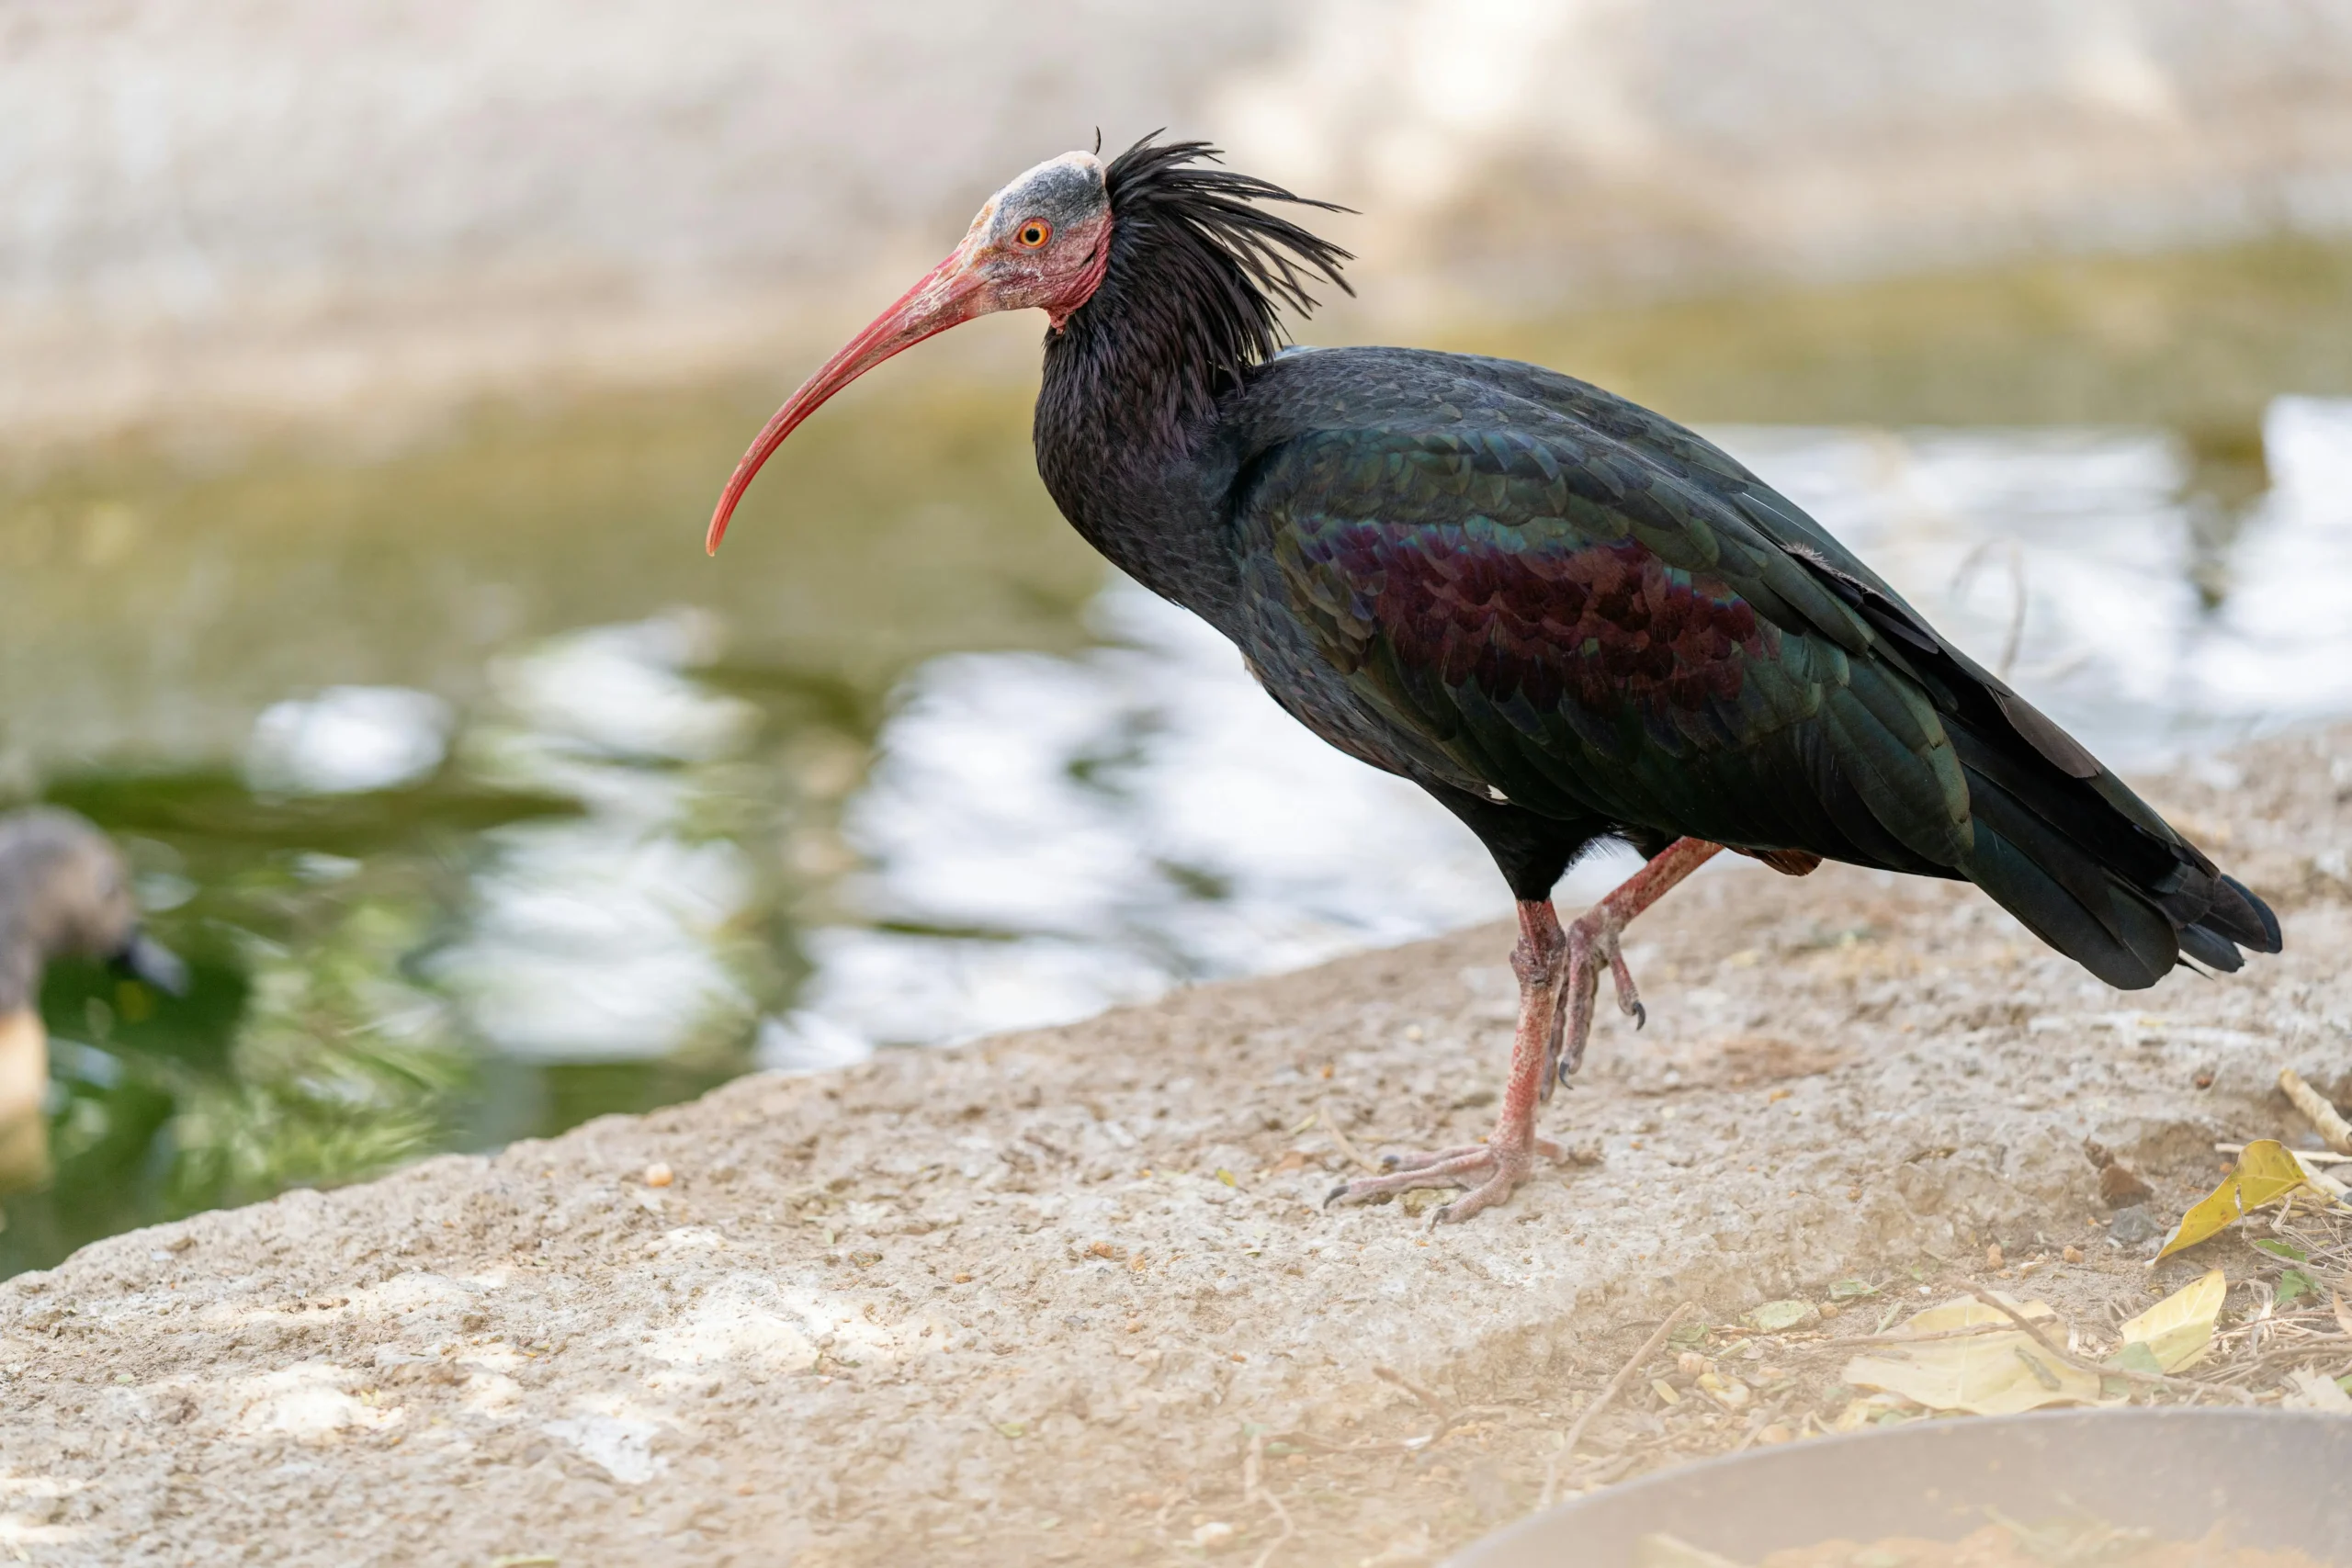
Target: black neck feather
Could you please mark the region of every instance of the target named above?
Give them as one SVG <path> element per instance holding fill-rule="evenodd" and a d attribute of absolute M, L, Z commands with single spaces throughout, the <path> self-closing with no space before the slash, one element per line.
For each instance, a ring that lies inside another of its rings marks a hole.
<path fill-rule="evenodd" d="M 1308 314 L 1317 304 L 1306 287 L 1317 276 L 1346 291 L 1340 268 L 1350 253 L 1251 203 L 1275 201 L 1344 212 L 1248 175 L 1204 164 L 1216 151 L 1199 141 L 1156 144 L 1148 137 L 1112 161 L 1105 174 L 1113 222 L 1105 273 L 1094 294 L 1048 339 L 1035 433 L 1042 474 L 1061 509 L 1089 539 L 1125 570 L 1151 582 L 1155 553 L 1174 566 L 1187 542 L 1169 536 L 1171 468 L 1197 456 L 1225 401 L 1252 368 L 1283 345 L 1283 309 Z"/>

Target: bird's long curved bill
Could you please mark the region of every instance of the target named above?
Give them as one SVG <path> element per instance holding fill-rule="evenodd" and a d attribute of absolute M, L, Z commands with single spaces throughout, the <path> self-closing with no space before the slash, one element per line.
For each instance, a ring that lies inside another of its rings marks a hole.
<path fill-rule="evenodd" d="M 706 538 L 707 553 L 716 554 L 739 502 L 762 466 L 802 422 L 836 393 L 871 368 L 916 344 L 986 311 L 989 307 L 980 281 L 964 269 L 965 257 L 961 249 L 935 266 L 807 380 L 771 418 L 738 464 L 716 506 Z"/>

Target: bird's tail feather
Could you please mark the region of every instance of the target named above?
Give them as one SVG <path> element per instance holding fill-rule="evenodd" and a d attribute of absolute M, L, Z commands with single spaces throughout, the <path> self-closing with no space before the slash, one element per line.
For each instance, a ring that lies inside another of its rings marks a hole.
<path fill-rule="evenodd" d="M 2076 780 L 1996 762 L 1958 733 L 1974 825 L 1974 847 L 1960 869 L 2045 942 L 2119 989 L 2152 987 L 2185 955 L 2217 970 L 2234 971 L 2243 965 L 2240 945 L 2260 952 L 2279 952 L 2282 939 L 2275 915 L 2242 884 L 2220 872 L 2143 807 L 2139 807 L 2165 837 L 2157 837 L 2120 811 L 2109 812 Z"/>

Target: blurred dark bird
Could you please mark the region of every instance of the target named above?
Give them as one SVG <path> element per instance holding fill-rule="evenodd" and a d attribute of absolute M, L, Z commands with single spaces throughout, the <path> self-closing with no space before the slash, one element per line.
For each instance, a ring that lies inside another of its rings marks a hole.
<path fill-rule="evenodd" d="M 37 1177 L 46 1165 L 45 1124 L 40 1116 L 48 1081 L 48 1041 L 40 1013 L 40 991 L 46 966 L 53 958 L 80 956 L 111 962 L 130 976 L 176 996 L 186 989 L 187 969 L 177 957 L 142 932 L 129 872 L 114 845 L 85 818 L 62 809 L 36 807 L 0 817 L 0 1186 L 18 1186 Z"/>
<path fill-rule="evenodd" d="M 1338 209 L 1218 166 L 1208 145 L 1146 140 L 1107 163 L 1075 152 L 1025 172 L 985 205 L 957 249 L 813 376 L 768 423 L 727 484 L 707 536 L 713 551 L 760 464 L 824 400 L 891 355 L 983 312 L 1038 307 L 1050 318 L 1034 434 L 1041 475 L 1064 514 L 1113 564 L 1228 636 L 1274 701 L 1336 748 L 1422 786 L 1486 842 L 1519 902 L 1521 1013 L 1506 1094 L 1485 1144 L 1390 1158 L 1391 1172 L 1334 1191 L 1350 1201 L 1423 1185 L 1470 1188 L 1437 1216 L 1459 1221 L 1504 1198 L 1554 1146 L 1534 1135 L 1538 1102 L 1579 1065 L 1603 968 L 1625 1013 L 1645 1016 L 1618 944 L 1624 923 L 1724 847 L 1798 875 L 1827 860 L 1975 883 L 2036 935 L 2115 987 L 2147 987 L 2188 958 L 2220 971 L 2281 946 L 2277 919 L 2059 728 L 1950 642 L 1819 524 L 1693 432 L 1590 385 L 1530 364 L 1401 348 L 1284 349 L 1280 310 L 1310 310 L 1315 278 L 1343 288 L 1344 251 L 1255 203 Z M 1634 846 L 1647 866 L 1563 930 L 1549 897 L 1564 870 L 1596 842 Z"/>

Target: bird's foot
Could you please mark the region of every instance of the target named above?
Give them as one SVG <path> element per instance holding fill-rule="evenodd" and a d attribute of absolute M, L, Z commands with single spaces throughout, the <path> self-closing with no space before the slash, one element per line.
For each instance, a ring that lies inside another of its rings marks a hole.
<path fill-rule="evenodd" d="M 1533 1139 L 1529 1145 L 1515 1147 L 1491 1142 L 1432 1151 L 1390 1154 L 1382 1158 L 1385 1174 L 1342 1182 L 1327 1195 L 1324 1205 L 1358 1203 L 1405 1191 L 1452 1186 L 1468 1189 L 1465 1195 L 1434 1211 L 1430 1224 L 1459 1223 L 1510 1197 L 1519 1184 L 1533 1173 L 1536 1158 L 1561 1159 L 1560 1147 L 1547 1139 Z"/>

